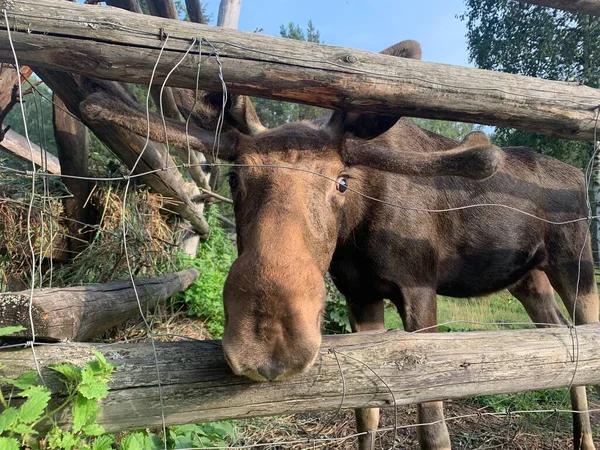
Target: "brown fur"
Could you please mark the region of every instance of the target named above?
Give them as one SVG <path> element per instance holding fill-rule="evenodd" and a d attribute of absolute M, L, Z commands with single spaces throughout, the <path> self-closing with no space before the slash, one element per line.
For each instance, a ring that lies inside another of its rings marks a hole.
<path fill-rule="evenodd" d="M 223 349 L 233 372 L 258 380 L 278 380 L 306 370 L 314 363 L 321 339 L 320 328 L 325 299 L 323 276 L 328 269 L 341 292 L 346 296 L 355 330 L 383 328 L 382 305 L 384 297 L 396 304 L 406 330 L 436 332 L 436 293 L 456 297 L 480 296 L 510 287 L 534 319 L 561 324 L 567 322 L 550 303 L 549 284 L 556 289 L 570 311 L 574 311 L 579 252 L 585 241 L 575 323 L 588 323 L 598 321 L 598 301 L 586 221 L 555 226 L 509 209 L 493 206 L 463 209 L 442 213 L 423 212 L 483 203 L 507 205 L 547 220 L 562 221 L 587 216 L 584 181 L 580 170 L 523 148 L 499 149 L 490 145 L 486 137 L 476 132 L 460 143 L 418 128 L 412 121 L 369 114 L 334 113 L 328 122 L 287 124 L 274 130 L 262 130 L 243 121 L 252 120 L 253 114 L 237 112 L 233 121 L 242 134 L 233 129 L 223 137 L 222 156 L 236 164 L 230 177 L 236 220 L 239 256 L 232 266 L 224 288 L 225 326 Z M 450 445 L 440 402 L 419 405 L 419 419 L 439 421 L 436 425 L 420 427 L 419 436 L 422 449 L 446 449 Z M 145 133 L 145 126 L 132 124 L 133 106 L 126 114 L 102 110 L 106 102 L 101 105 L 86 105 L 89 115 Z M 575 449 L 592 449 L 588 414 L 575 414 Z M 208 152 L 212 141 L 203 130 L 193 130 L 195 149 Z M 359 425 L 364 429 L 376 428 L 376 412 L 359 410 Z M 586 406 L 585 391 L 577 387 L 572 394 L 574 408 Z M 185 142 L 180 125 L 168 129 L 173 142 Z M 342 193 L 336 181 L 347 180 L 349 189 Z M 371 439 L 361 439 L 361 448 L 369 449 Z M 163 125 L 156 119 L 157 130 Z"/>

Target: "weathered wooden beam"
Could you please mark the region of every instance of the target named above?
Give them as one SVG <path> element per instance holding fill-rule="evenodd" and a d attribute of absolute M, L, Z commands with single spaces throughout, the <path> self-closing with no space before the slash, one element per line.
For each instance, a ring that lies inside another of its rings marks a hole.
<path fill-rule="evenodd" d="M 148 82 L 160 48 L 166 46 L 156 70 L 155 82 L 160 83 L 190 46 L 192 38 L 204 38 L 203 52 L 212 53 L 211 43 L 218 50 L 227 86 L 230 92 L 336 108 L 510 126 L 571 139 L 592 140 L 596 123 L 596 110 L 600 102 L 599 90 L 576 84 L 544 80 L 516 75 L 398 58 L 351 49 L 304 42 L 136 14 L 114 8 L 85 5 L 54 0 L 14 0 L 7 11 L 17 54 L 23 64 L 89 74 L 94 76 L 131 82 Z M 190 54 L 168 80 L 171 86 L 195 88 L 197 56 Z M 203 60 L 200 81 L 202 89 L 221 91 L 217 61 L 213 57 Z M 0 41 L 0 61 L 12 61 L 13 55 L 4 36 Z M 161 41 L 162 32 L 169 34 L 168 42 Z"/>
<path fill-rule="evenodd" d="M 206 24 L 206 20 L 203 14 L 200 0 L 185 0 L 186 6 L 190 21 L 197 23 Z"/>
<path fill-rule="evenodd" d="M 358 407 L 386 407 L 428 401 L 570 386 L 600 384 L 600 325 L 577 326 L 577 333 L 566 327 L 516 331 L 413 334 L 395 330 L 325 337 L 315 366 L 306 373 L 281 382 L 256 383 L 232 374 L 224 361 L 220 341 L 155 343 L 161 377 L 163 409 L 166 424 L 189 423 Z M 98 421 L 108 432 L 156 426 L 161 423 L 161 410 L 154 355 L 151 344 L 110 344 L 95 346 L 116 366 L 108 397 L 102 401 L 103 411 Z M 79 364 L 91 359 L 90 346 L 78 345 L 39 346 L 34 353 L 40 366 L 66 361 Z M 0 352 L 1 376 L 15 377 L 35 367 L 31 348 L 18 351 Z M 56 390 L 56 375 L 43 368 L 46 383 Z"/>
<path fill-rule="evenodd" d="M 221 0 L 219 10 L 217 24 L 220 27 L 228 28 L 233 29 L 237 29 L 238 25 L 241 6 L 242 0 Z"/>
<path fill-rule="evenodd" d="M 60 179 L 72 196 L 63 199 L 64 215 L 71 220 L 64 221 L 68 231 L 67 244 L 70 251 L 68 256 L 72 258 L 86 248 L 94 235 L 94 218 L 92 207 L 88 200 L 92 183 L 86 179 L 89 175 L 89 144 L 88 131 L 84 124 L 71 115 L 67 107 L 57 95 L 53 95 L 52 108 L 53 130 L 62 174 L 67 175 Z"/>
<path fill-rule="evenodd" d="M 516 0 L 523 3 L 527 3 L 541 6 L 545 6 L 566 11 L 583 13 L 596 16 L 600 16 L 600 0 Z"/>
<path fill-rule="evenodd" d="M 0 143 L 0 150 L 4 151 L 26 162 L 31 162 L 31 151 L 25 137 L 17 133 L 12 130 L 8 130 L 5 134 L 3 139 Z M 41 167 L 43 162 L 45 164 L 49 173 L 58 174 L 61 172 L 61 167 L 57 157 L 40 148 L 37 144 L 31 143 L 33 150 L 33 161 L 37 167 Z"/>
<path fill-rule="evenodd" d="M 199 277 L 197 269 L 188 269 L 176 273 L 150 278 L 136 280 L 135 284 L 139 300 L 139 304 L 130 280 L 117 281 L 103 284 L 94 284 L 65 288 L 34 289 L 32 310 L 35 333 L 38 338 L 74 341 L 85 341 L 140 314 L 140 306 L 145 312 L 176 293 L 183 291 Z M 21 335 L 32 336 L 29 314 L 30 290 L 21 292 L 0 294 L 0 327 L 21 325 L 27 329 Z"/>

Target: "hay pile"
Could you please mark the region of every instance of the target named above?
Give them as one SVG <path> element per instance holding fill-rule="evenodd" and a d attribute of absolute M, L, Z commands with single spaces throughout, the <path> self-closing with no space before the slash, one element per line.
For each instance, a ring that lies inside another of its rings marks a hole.
<path fill-rule="evenodd" d="M 123 210 L 124 185 L 116 183 L 103 183 L 95 186 L 87 202 L 95 209 L 98 223 L 91 225 L 93 237 L 89 246 L 82 252 L 74 257 L 67 252 L 66 243 L 69 233 L 66 226 L 68 219 L 64 217 L 62 199 L 70 195 L 57 178 L 36 179 L 35 194 L 31 200 L 32 185 L 31 178 L 17 174 L 0 172 L 0 291 L 14 291 L 30 287 L 32 282 L 32 248 L 35 255 L 35 287 L 59 286 L 69 286 L 128 278 L 129 273 L 123 237 L 123 227 L 127 233 L 127 250 L 132 273 L 136 276 L 151 276 L 175 270 L 175 260 L 178 241 L 183 233 L 177 219 L 167 211 L 168 205 L 162 196 L 151 193 L 145 188 L 130 188 L 127 198 L 127 208 Z"/>

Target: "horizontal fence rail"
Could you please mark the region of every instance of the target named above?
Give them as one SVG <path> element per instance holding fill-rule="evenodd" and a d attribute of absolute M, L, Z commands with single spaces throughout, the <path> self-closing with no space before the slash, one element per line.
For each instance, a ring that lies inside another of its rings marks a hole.
<path fill-rule="evenodd" d="M 162 410 L 167 425 L 369 406 L 386 407 L 421 402 L 579 385 L 600 385 L 600 324 L 582 326 L 492 332 L 414 333 L 392 330 L 325 337 L 315 366 L 306 373 L 284 381 L 258 383 L 233 375 L 224 361 L 220 341 L 156 343 L 156 356 L 161 374 L 163 409 L 156 377 L 155 357 L 151 344 L 94 344 L 115 367 L 108 397 L 102 401 L 103 411 L 98 421 L 109 432 L 160 425 Z M 2 376 L 15 377 L 35 368 L 34 356 L 42 367 L 61 362 L 83 364 L 92 358 L 91 344 L 38 345 L 35 350 L 0 351 L 0 363 L 3 367 Z M 43 367 L 42 372 L 47 385 L 56 391 L 58 385 L 55 373 Z"/>
<path fill-rule="evenodd" d="M 199 49 L 192 43 L 194 38 L 201 40 L 203 56 L 199 82 L 204 89 L 221 91 L 219 67 L 230 92 L 334 108 L 509 126 L 576 140 L 594 140 L 600 96 L 599 90 L 573 83 L 550 81 L 510 74 L 411 60 L 357 50 L 298 41 L 137 14 L 119 9 L 52 0 L 15 0 L 8 3 L 6 12 L 17 57 L 21 63 L 37 68 L 61 70 L 128 82 L 148 83 L 157 60 L 154 82 L 160 84 L 188 49 L 190 53 L 169 78 L 169 85 L 195 88 Z M 0 25 L 0 61 L 13 62 L 14 56 L 7 37 L 7 21 L 2 18 Z M 206 57 L 217 52 L 220 58 Z"/>

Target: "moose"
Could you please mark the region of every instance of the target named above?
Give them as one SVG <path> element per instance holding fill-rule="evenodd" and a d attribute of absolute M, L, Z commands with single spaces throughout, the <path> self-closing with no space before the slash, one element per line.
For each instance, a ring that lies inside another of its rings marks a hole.
<path fill-rule="evenodd" d="M 318 355 L 325 298 L 324 274 L 329 271 L 337 287 L 346 298 L 353 331 L 383 329 L 384 298 L 395 304 L 407 331 L 437 332 L 436 294 L 457 297 L 483 296 L 507 288 L 522 304 L 537 327 L 569 323 L 556 305 L 554 290 L 559 294 L 576 325 L 598 322 L 599 308 L 587 222 L 573 220 L 587 217 L 586 190 L 582 173 L 577 169 L 526 148 L 495 148 L 482 132 L 471 133 L 461 143 L 421 129 L 409 119 L 363 113 L 335 112 L 319 121 L 289 123 L 270 130 L 262 126 L 247 96 L 231 96 L 224 108 L 228 128 L 221 134 L 219 157 L 233 165 L 228 178 L 235 210 L 238 256 L 230 270 L 224 288 L 225 329 L 222 342 L 226 360 L 234 372 L 257 381 L 274 381 L 290 377 L 311 367 Z M 187 135 L 183 124 L 167 119 L 166 131 L 161 118 L 151 114 L 150 137 L 161 140 L 165 131 L 171 143 L 211 155 L 215 138 L 210 129 L 222 106 L 213 94 L 204 93 L 201 101 L 181 112 L 199 118 Z M 80 105 L 87 121 L 115 123 L 144 136 L 147 131 L 146 114 L 135 104 L 116 104 L 98 93 Z M 422 450 L 450 449 L 451 443 L 444 420 L 442 401 L 418 404 L 418 437 Z M 570 390 L 574 416 L 574 449 L 594 449 L 585 388 L 577 385 Z M 379 418 L 378 408 L 356 409 L 357 429 L 364 433 L 359 439 L 360 450 L 373 449 Z M 381 52 L 391 56 L 420 58 L 420 45 L 406 40 Z"/>

